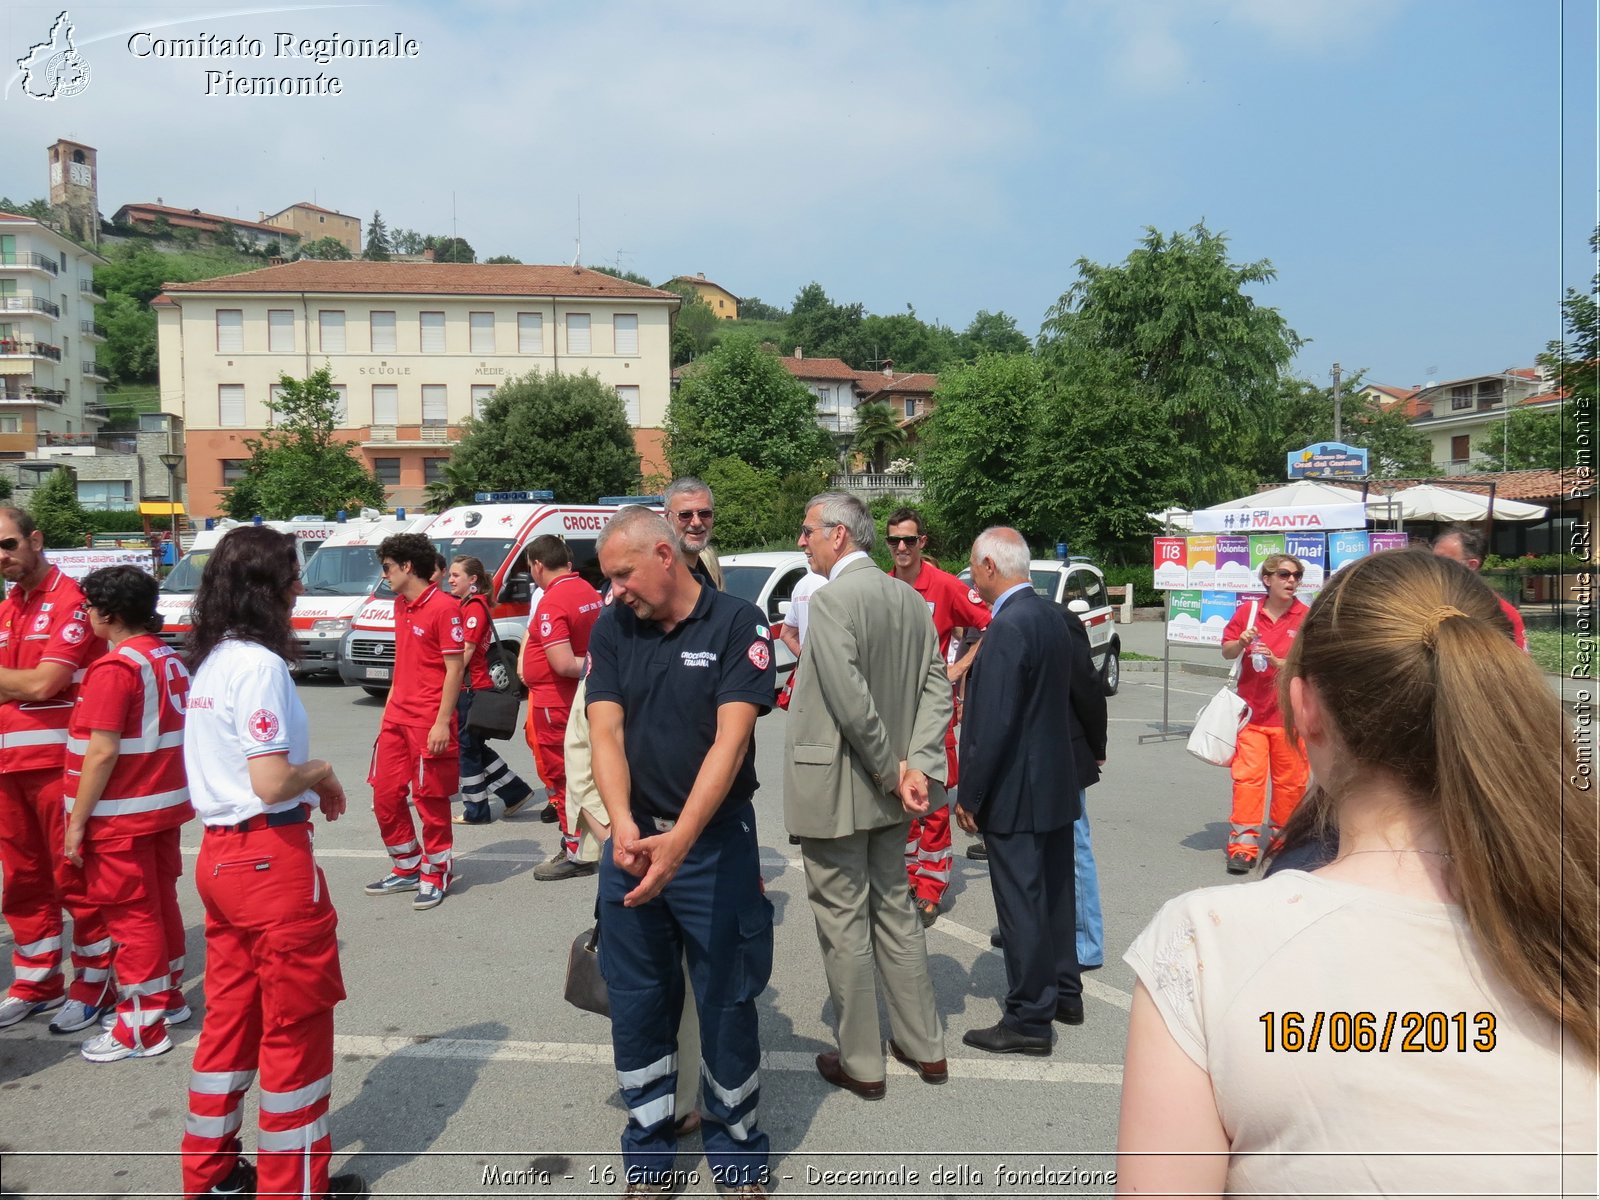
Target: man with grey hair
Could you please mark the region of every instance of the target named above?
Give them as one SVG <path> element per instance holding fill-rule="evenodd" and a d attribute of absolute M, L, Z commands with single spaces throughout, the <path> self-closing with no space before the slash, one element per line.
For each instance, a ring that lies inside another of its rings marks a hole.
<path fill-rule="evenodd" d="M 962 773 L 955 818 L 967 833 L 982 833 L 987 846 L 1008 986 L 1002 1019 L 993 1027 L 966 1032 L 963 1043 L 991 1053 L 1051 1054 L 1053 1021 L 1083 1023 L 1081 971 L 1076 956 L 1074 825 L 1080 810 L 1071 718 L 1072 640 L 1065 621 L 1078 619 L 1037 594 L 1030 585 L 1029 548 L 1017 530 L 995 526 L 982 532 L 970 550 L 972 583 L 994 614 L 967 682 L 959 750 Z"/>
<path fill-rule="evenodd" d="M 595 783 L 606 811 L 611 840 L 599 866 L 600 958 L 610 997 L 615 1067 L 629 1118 L 621 1140 L 629 1196 L 669 1195 L 674 1177 L 678 1028 L 684 997 L 684 955 L 701 1025 L 705 1152 L 716 1181 L 735 1195 L 763 1197 L 769 1176 L 767 1135 L 757 1127 L 759 1035 L 756 1001 L 770 975 L 773 949 L 772 906 L 762 891 L 753 798 L 756 788 L 754 721 L 772 705 L 775 683 L 770 637 L 763 615 L 753 605 L 704 584 L 688 572 L 673 528 L 654 512 L 635 506 L 620 510 L 597 541 L 601 570 L 611 579 L 613 603 L 591 631 L 586 695 Z"/>
<path fill-rule="evenodd" d="M 664 494 L 663 511 L 672 528 L 690 571 L 704 582 L 721 591 L 723 585 L 723 575 L 716 555 L 709 544 L 715 519 L 713 495 L 709 485 L 692 475 L 673 480 Z"/>
<path fill-rule="evenodd" d="M 878 1019 L 874 965 L 882 976 L 891 1024 L 889 1052 L 931 1084 L 947 1079 L 944 1042 L 928 970 L 924 927 L 913 908 L 903 860 L 909 818 L 944 800 L 944 735 L 953 713 L 953 696 L 926 603 L 912 587 L 878 570 L 866 552 L 873 545 L 873 520 L 860 500 L 845 493 L 823 493 L 810 500 L 798 541 L 815 571 L 830 581 L 812 596 L 805 653 L 797 667 L 786 732 L 785 816 L 789 832 L 799 837 L 838 1032 L 839 1050 L 817 1055 L 816 1066 L 826 1081 L 871 1101 L 885 1095 L 885 1059 Z"/>

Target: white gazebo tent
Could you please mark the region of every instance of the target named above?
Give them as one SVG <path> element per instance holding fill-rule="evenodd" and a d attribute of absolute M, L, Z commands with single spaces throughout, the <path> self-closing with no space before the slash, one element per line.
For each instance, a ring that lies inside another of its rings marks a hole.
<path fill-rule="evenodd" d="M 1397 491 L 1390 498 L 1400 521 L 1475 522 L 1489 519 L 1532 522 L 1544 519 L 1549 511 L 1542 506 L 1427 483 Z"/>
<path fill-rule="evenodd" d="M 1364 487 L 1342 487 L 1317 480 L 1303 479 L 1261 492 L 1254 493 L 1216 504 L 1199 511 L 1214 512 L 1247 509 L 1299 509 L 1360 503 L 1364 496 L 1368 520 L 1393 519 L 1387 497 L 1368 493 Z M 1172 529 L 1189 530 L 1194 529 L 1193 512 L 1173 509 L 1149 514 L 1156 521 Z"/>

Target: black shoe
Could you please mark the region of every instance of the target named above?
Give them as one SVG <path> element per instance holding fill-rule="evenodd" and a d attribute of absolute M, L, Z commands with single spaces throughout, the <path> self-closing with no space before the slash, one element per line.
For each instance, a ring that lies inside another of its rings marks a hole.
<path fill-rule="evenodd" d="M 1227 862 L 1227 873 L 1231 875 L 1242 875 L 1247 874 L 1254 868 L 1255 862 L 1253 858 L 1241 853 L 1233 853 L 1228 855 Z"/>
<path fill-rule="evenodd" d="M 370 1196 L 371 1192 L 363 1176 L 355 1172 L 329 1178 L 329 1191 L 324 1200 L 352 1200 L 356 1198 Z"/>
<path fill-rule="evenodd" d="M 582 863 L 563 857 L 541 864 L 534 868 L 533 875 L 537 881 L 558 881 L 591 875 L 597 871 L 597 862 Z"/>
<path fill-rule="evenodd" d="M 988 858 L 988 853 L 986 845 L 981 841 L 975 843 L 967 848 L 965 856 L 971 860 L 987 862 Z"/>
<path fill-rule="evenodd" d="M 990 1028 L 969 1031 L 963 1035 L 963 1044 L 992 1053 L 1021 1053 L 1034 1056 L 1049 1056 L 1052 1050 L 1052 1041 L 1049 1036 L 1035 1037 L 1022 1034 L 1001 1021 Z"/>
<path fill-rule="evenodd" d="M 547 804 L 545 808 L 540 812 L 540 819 L 542 823 L 550 824 L 559 823 L 560 816 L 559 813 L 553 804 Z"/>
<path fill-rule="evenodd" d="M 1062 1024 L 1076 1026 L 1084 1024 L 1085 1018 L 1084 1006 L 1081 997 L 1075 997 L 1069 1000 L 1058 1000 L 1054 1020 Z"/>
<path fill-rule="evenodd" d="M 1002 948 L 1004 943 L 1002 936 L 998 931 L 990 935 L 990 946 L 996 948 Z"/>
<path fill-rule="evenodd" d="M 254 1197 L 257 1186 L 257 1178 L 256 1171 L 252 1163 L 241 1157 L 236 1162 L 228 1177 L 201 1195 L 215 1197 Z"/>
<path fill-rule="evenodd" d="M 802 845 L 802 839 L 796 835 L 790 834 L 788 837 L 788 841 L 790 845 L 798 846 Z"/>

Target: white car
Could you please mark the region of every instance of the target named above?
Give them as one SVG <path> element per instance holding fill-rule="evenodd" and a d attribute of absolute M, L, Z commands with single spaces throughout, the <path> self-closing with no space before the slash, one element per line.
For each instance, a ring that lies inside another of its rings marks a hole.
<path fill-rule="evenodd" d="M 755 552 L 718 557 L 724 576 L 724 591 L 753 603 L 767 618 L 771 627 L 778 686 L 780 692 L 796 662 L 795 657 L 777 637 L 777 627 L 783 623 L 789 611 L 789 599 L 796 585 L 810 570 L 805 555 L 797 551 L 784 552 Z"/>
<path fill-rule="evenodd" d="M 1088 632 L 1092 658 L 1107 696 L 1116 694 L 1120 683 L 1120 638 L 1115 629 L 1115 618 L 1101 570 L 1084 559 L 1072 558 L 1066 561 L 1047 559 L 1030 561 L 1030 580 L 1037 593 L 1077 614 Z M 970 584 L 970 570 L 963 568 L 958 577 Z"/>

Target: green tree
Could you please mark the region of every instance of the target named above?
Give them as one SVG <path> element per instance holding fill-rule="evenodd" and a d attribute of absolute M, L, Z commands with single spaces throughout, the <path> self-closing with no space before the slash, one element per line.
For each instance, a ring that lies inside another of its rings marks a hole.
<path fill-rule="evenodd" d="M 300 258 L 322 260 L 349 260 L 353 257 L 349 249 L 339 239 L 329 236 L 314 240 L 301 247 Z"/>
<path fill-rule="evenodd" d="M 485 404 L 481 418 L 469 421 L 447 472 L 459 501 L 477 490 L 551 489 L 560 501 L 590 503 L 600 496 L 633 494 L 640 483 L 639 462 L 633 433 L 615 388 L 588 374 L 545 374 L 535 371 L 500 384 Z"/>
<path fill-rule="evenodd" d="M 1041 335 L 1042 342 L 1060 341 L 1115 353 L 1160 400 L 1163 419 L 1177 429 L 1185 460 L 1183 472 L 1189 500 L 1196 505 L 1218 502 L 1254 484 L 1259 478 L 1238 456 L 1242 433 L 1277 394 L 1280 376 L 1302 342 L 1275 309 L 1257 304 L 1243 289 L 1276 278 L 1270 261 L 1233 264 L 1227 257 L 1227 238 L 1208 230 L 1202 222 L 1186 234 L 1162 235 L 1152 227 L 1122 265 L 1106 266 L 1078 259 L 1079 278 L 1048 313 Z"/>
<path fill-rule="evenodd" d="M 1241 460 L 1261 480 L 1282 480 L 1286 472 L 1287 453 L 1314 443 L 1333 440 L 1333 399 L 1331 387 L 1321 387 L 1303 379 L 1284 377 L 1276 396 L 1259 410 L 1256 423 L 1239 434 L 1248 450 Z M 1346 380 L 1341 388 L 1341 439 L 1344 443 L 1369 450 L 1369 471 L 1377 478 L 1411 478 L 1435 475 L 1428 436 L 1408 423 L 1404 403 L 1385 407 L 1370 395 L 1361 395 L 1362 381 L 1359 373 Z"/>
<path fill-rule="evenodd" d="M 1027 353 L 1033 348 L 1028 336 L 1020 331 L 1014 318 L 1003 312 L 992 313 L 981 309 L 956 340 L 956 356 L 965 361 L 973 361 L 983 353 Z"/>
<path fill-rule="evenodd" d="M 845 305 L 833 303 L 819 283 L 813 282 L 800 289 L 785 323 L 784 349 L 791 350 L 798 345 L 805 355 L 813 357 L 837 357 L 853 367 L 867 369 L 872 358 L 871 347 L 863 332 L 864 311 L 861 303 Z"/>
<path fill-rule="evenodd" d="M 716 545 L 720 552 L 730 553 L 757 548 L 769 544 L 785 532 L 776 525 L 780 484 L 774 476 L 736 458 L 721 458 L 707 466 L 702 477 L 713 490 L 717 506 Z"/>
<path fill-rule="evenodd" d="M 647 287 L 655 286 L 646 276 L 616 267 L 597 265 L 586 268 L 594 271 Z"/>
<path fill-rule="evenodd" d="M 391 253 L 412 256 L 421 254 L 428 241 L 419 231 L 396 227 L 390 231 L 389 238 Z"/>
<path fill-rule="evenodd" d="M 1046 384 L 1039 361 L 1030 355 L 988 355 L 942 372 L 936 393 L 937 404 L 923 426 L 919 464 L 926 502 L 936 510 L 955 542 L 968 543 L 988 525 L 1009 523 L 1029 537 L 1040 534 L 1039 505 L 1043 498 L 1033 490 L 1033 478 L 1049 441 L 1041 438 Z"/>
<path fill-rule="evenodd" d="M 748 335 L 736 333 L 698 361 L 680 383 L 669 404 L 665 424 L 667 458 L 675 475 L 702 475 L 714 460 L 733 457 L 780 479 L 795 472 L 815 470 L 834 458 L 832 438 L 816 422 L 816 398 Z"/>
<path fill-rule="evenodd" d="M 899 371 L 937 372 L 945 363 L 954 359 L 956 351 L 956 336 L 945 326 L 927 324 L 917 317 L 913 308 L 908 304 L 906 313 L 886 315 L 868 315 L 863 318 L 860 329 L 862 343 L 870 350 L 870 358 L 861 362 L 851 362 L 854 366 L 875 368 L 887 362 Z"/>
<path fill-rule="evenodd" d="M 485 260 L 485 263 L 491 265 L 521 265 L 522 260 L 514 255 L 495 255 Z"/>
<path fill-rule="evenodd" d="M 228 515 L 241 521 L 258 514 L 270 519 L 286 519 L 299 513 L 318 512 L 330 518 L 339 510 L 355 511 L 364 506 L 382 507 L 385 490 L 357 456 L 355 445 L 335 438 L 338 399 L 329 367 L 320 368 L 301 381 L 283 373 L 278 382 L 279 391 L 272 403 L 273 425 L 261 437 L 244 439 L 251 454 L 242 480 L 224 493 L 223 506 Z"/>
<path fill-rule="evenodd" d="M 1514 428 L 1519 417 L 1530 418 L 1521 422 L 1526 431 L 1522 434 L 1524 460 L 1534 454 L 1546 460 L 1541 465 L 1573 466 L 1577 464 L 1579 426 L 1592 433 L 1597 407 L 1600 403 L 1600 302 L 1600 273 L 1592 276 L 1588 295 L 1569 287 L 1562 303 L 1565 338 L 1549 343 L 1540 361 L 1551 373 L 1558 387 L 1568 395 L 1557 422 L 1531 420 L 1535 417 L 1555 417 L 1554 413 L 1517 413 L 1511 419 Z M 1557 424 L 1558 456 L 1549 455 L 1547 444 L 1543 450 L 1534 449 L 1541 441 L 1548 444 L 1551 424 Z M 1591 255 L 1600 262 L 1600 224 L 1588 239 Z M 1505 459 L 1517 462 L 1518 454 L 1504 454 Z M 1479 449 L 1492 454 L 1493 449 L 1480 444 Z M 1592 449 L 1592 440 L 1584 445 Z"/>
<path fill-rule="evenodd" d="M 95 318 L 106 330 L 106 341 L 96 357 L 108 368 L 110 378 L 117 383 L 153 382 L 158 378 L 157 323 L 154 311 L 126 293 L 108 292 L 106 302 L 97 308 Z"/>
<path fill-rule="evenodd" d="M 388 261 L 391 256 L 389 233 L 380 211 L 376 210 L 369 225 L 368 235 L 362 255 L 364 259 L 372 261 Z"/>
<path fill-rule="evenodd" d="M 686 284 L 669 283 L 662 288 L 679 296 L 682 303 L 674 318 L 671 346 L 671 365 L 675 367 L 683 365 L 712 350 L 720 339 L 722 322 L 694 289 Z"/>
<path fill-rule="evenodd" d="M 28 217 L 41 222 L 49 222 L 55 219 L 54 211 L 45 199 L 36 199 L 26 202 L 18 202 L 6 197 L 0 197 L 0 212 Z"/>
<path fill-rule="evenodd" d="M 783 322 L 789 317 L 788 311 L 766 303 L 755 297 L 738 299 L 739 320 Z"/>
<path fill-rule="evenodd" d="M 434 261 L 441 263 L 476 263 L 475 251 L 466 240 L 458 237 L 447 237 L 439 236 L 426 239 L 425 248 L 432 248 L 434 252 Z"/>
<path fill-rule="evenodd" d="M 906 440 L 906 433 L 892 409 L 883 400 L 861 404 L 857 409 L 857 429 L 852 448 L 868 457 L 872 473 L 881 474 L 885 472 L 890 449 L 903 445 Z"/>
<path fill-rule="evenodd" d="M 29 512 L 44 536 L 46 546 L 56 548 L 82 547 L 91 527 L 89 518 L 78 499 L 73 473 L 65 468 L 57 468 L 34 492 L 29 503 Z"/>
<path fill-rule="evenodd" d="M 1578 401 L 1570 399 L 1555 410 L 1516 410 L 1502 423 L 1480 435 L 1474 447 L 1483 457 L 1482 471 L 1507 471 L 1571 467 L 1577 465 L 1578 437 Z"/>
<path fill-rule="evenodd" d="M 156 382 L 157 376 L 157 321 L 149 304 L 169 282 L 182 282 L 235 273 L 258 264 L 245 255 L 219 248 L 176 254 L 162 253 L 146 243 L 105 249 L 109 261 L 95 270 L 95 284 L 108 298 L 96 311 L 96 320 L 105 327 L 107 340 L 96 357 L 110 368 L 111 378 L 119 384 Z"/>

